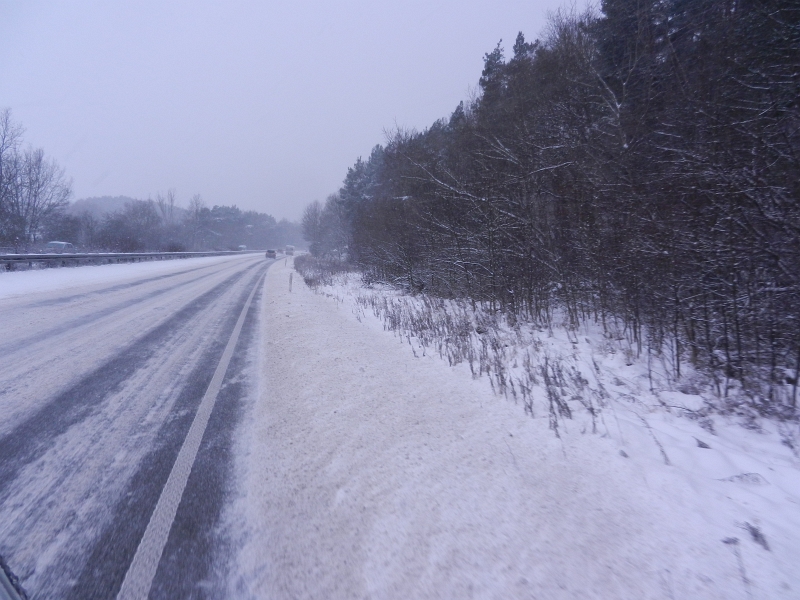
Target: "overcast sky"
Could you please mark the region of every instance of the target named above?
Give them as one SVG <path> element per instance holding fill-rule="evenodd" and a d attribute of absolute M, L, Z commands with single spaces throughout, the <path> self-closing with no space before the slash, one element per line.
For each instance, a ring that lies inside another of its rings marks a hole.
<path fill-rule="evenodd" d="M 25 141 L 52 156 L 74 181 L 74 198 L 109 195 L 145 198 L 174 187 L 182 206 L 196 192 L 209 204 L 232 204 L 296 220 L 307 203 L 338 190 L 349 166 L 384 140 L 384 131 L 399 126 L 421 129 L 448 115 L 478 82 L 485 54 L 502 38 L 507 57 L 520 29 L 530 42 L 541 34 L 548 13 L 565 3 L 561 0 L 413 0 L 253 2 L 185 0 L 77 1 L 0 0 L 0 108 L 8 108 L 25 129 Z"/>

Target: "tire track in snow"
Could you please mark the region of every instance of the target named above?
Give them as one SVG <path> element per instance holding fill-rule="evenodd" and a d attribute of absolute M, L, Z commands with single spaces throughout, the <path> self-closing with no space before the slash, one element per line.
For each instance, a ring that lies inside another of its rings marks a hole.
<path fill-rule="evenodd" d="M 183 390 L 173 412 L 177 417 L 162 427 L 150 453 L 140 463 L 140 467 L 130 480 L 119 502 L 114 508 L 112 523 L 98 537 L 84 568 L 75 582 L 66 598 L 73 600 L 113 598 L 119 589 L 175 462 L 177 456 L 194 418 L 197 407 L 208 387 L 223 350 L 224 342 L 217 342 L 213 351 L 208 352 L 199 363 L 187 385 Z M 252 287 L 248 285 L 235 305 L 225 326 L 220 328 L 224 333 L 232 330 L 241 310 Z M 170 576 L 178 578 L 178 573 L 171 571 Z M 201 450 L 201 457 L 206 453 Z M 203 446 L 207 443 L 204 437 Z"/>
<path fill-rule="evenodd" d="M 41 415 L 38 424 L 47 428 L 47 420 L 72 420 L 71 424 L 57 423 L 57 428 L 45 431 L 56 446 L 39 453 L 40 458 L 22 465 L 27 484 L 22 490 L 16 477 L 10 490 L 5 488 L 0 508 L 5 524 L 0 523 L 0 546 L 9 559 L 23 565 L 20 574 L 37 597 L 64 597 L 73 589 L 77 598 L 109 597 L 109 586 L 99 584 L 91 574 L 124 572 L 130 559 L 110 551 L 127 543 L 134 551 L 143 526 L 136 530 L 149 515 L 148 499 L 159 495 L 158 473 L 171 467 L 175 455 L 174 441 L 180 442 L 204 389 L 204 377 L 213 370 L 222 348 L 216 337 L 231 330 L 242 302 L 242 286 L 248 291 L 265 266 L 263 260 L 224 280 L 104 365 L 118 385 L 105 399 L 97 389 L 94 406 L 72 388 L 73 401 L 84 414 L 80 420 L 75 413 Z M 141 404 L 153 390 L 172 385 L 176 389 L 166 390 L 151 408 L 138 406 L 139 413 L 130 414 L 124 403 L 132 400 Z M 39 469 L 52 472 L 63 462 L 61 472 L 53 481 L 42 482 L 37 489 L 35 478 Z M 129 518 L 114 507 L 132 502 L 141 518 Z M 152 436 L 143 431 L 132 436 L 126 428 L 139 423 L 153 430 Z M 116 438 L 127 433 L 131 439 L 123 442 L 122 458 L 114 456 L 114 448 L 121 444 Z M 174 370 L 181 361 L 190 363 L 176 384 Z M 200 356 L 183 358 L 181 344 Z M 76 449 L 75 435 L 86 437 Z M 148 353 L 145 340 L 153 341 L 153 350 Z M 109 559 L 99 565 L 92 556 Z M 36 533 L 36 539 L 25 539 L 26 533 Z M 29 434 L 36 429 L 28 419 Z M 201 330 L 212 330 L 214 334 L 200 334 Z M 94 486 L 87 478 L 97 476 Z M 115 465 L 103 467 L 111 458 Z M 138 414 L 147 409 L 154 414 Z"/>
<path fill-rule="evenodd" d="M 189 303 L 229 276 L 236 270 L 241 270 L 255 261 L 247 260 L 217 266 L 207 279 L 186 283 L 172 293 L 142 300 L 141 293 L 149 290 L 140 290 L 132 295 L 138 301 L 123 313 L 108 315 L 88 325 L 79 326 L 32 345 L 23 352 L 5 354 L 0 369 L 0 406 L 3 410 L 3 418 L 0 422 L 0 438 L 8 434 L 18 425 L 38 412 L 44 404 L 81 380 L 86 375 L 113 356 L 123 351 L 131 342 L 168 319 L 179 308 Z M 0 301 L 0 313 L 6 326 L 4 339 L 12 341 L 24 337 L 27 333 L 51 327 L 60 320 L 76 320 L 83 315 L 101 311 L 112 302 L 131 298 L 132 293 L 120 292 L 86 302 L 76 302 L 66 307 L 47 310 L 28 309 L 16 299 Z"/>
<path fill-rule="evenodd" d="M 0 454 L 3 458 L 0 468 L 0 504 L 3 500 L 3 491 L 13 479 L 20 467 L 38 457 L 47 449 L 54 438 L 85 418 L 93 409 L 146 362 L 151 355 L 156 344 L 186 325 L 190 319 L 217 299 L 232 285 L 258 265 L 254 265 L 245 271 L 235 274 L 185 306 L 165 322 L 148 332 L 125 349 L 84 377 L 77 383 L 54 398 L 33 415 L 0 440 Z"/>
<path fill-rule="evenodd" d="M 124 302 L 130 300 L 144 299 L 145 295 L 155 291 L 170 290 L 163 285 L 177 278 L 177 284 L 173 289 L 177 289 L 181 286 L 189 287 L 192 283 L 206 278 L 211 279 L 223 273 L 230 275 L 231 262 L 201 267 L 119 285 L 103 286 L 94 285 L 82 287 L 80 292 L 65 298 L 61 296 L 52 297 L 54 292 L 35 294 L 30 298 L 19 296 L 8 298 L 0 298 L 0 309 L 8 324 L 0 351 L 9 351 L 12 346 L 23 343 L 28 339 L 34 337 L 38 338 L 41 331 L 61 329 L 68 321 L 80 326 L 80 319 L 89 319 L 96 313 L 105 312 L 112 302 Z M 35 300 L 42 295 L 51 298 L 42 302 Z M 234 266 L 241 266 L 243 262 L 236 262 Z M 203 271 L 199 275 L 195 271 Z"/>
<path fill-rule="evenodd" d="M 258 332 L 259 302 L 264 289 L 262 282 L 244 323 L 240 339 L 233 356 L 182 498 L 149 595 L 153 599 L 175 600 L 179 598 L 226 597 L 229 562 L 232 556 L 231 541 L 221 520 L 223 508 L 233 492 L 235 430 L 241 423 L 251 390 L 246 373 L 258 359 L 248 353 L 254 346 Z"/>
<path fill-rule="evenodd" d="M 145 285 L 188 274 L 197 271 L 217 268 L 219 264 L 199 266 L 179 271 L 126 283 L 106 287 L 86 293 L 75 294 L 68 296 L 61 296 L 52 299 L 39 301 L 28 305 L 31 308 L 35 308 L 68 304 L 76 300 L 83 300 L 96 296 L 100 296 L 121 291 L 128 290 Z"/>
<path fill-rule="evenodd" d="M 85 327 L 107 317 L 146 301 L 162 296 L 192 283 L 206 279 L 210 274 L 205 274 L 187 281 L 176 284 L 166 288 L 160 288 L 149 292 L 141 296 L 126 300 L 114 305 L 62 323 L 28 337 L 0 346 L 0 355 L 5 355 L 20 351 L 31 345 L 45 341 L 49 342 L 58 335 L 72 331 L 77 327 Z"/>

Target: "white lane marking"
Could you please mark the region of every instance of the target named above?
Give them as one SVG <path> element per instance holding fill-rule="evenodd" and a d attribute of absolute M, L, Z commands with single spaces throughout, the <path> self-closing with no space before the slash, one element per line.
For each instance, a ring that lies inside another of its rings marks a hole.
<path fill-rule="evenodd" d="M 251 292 L 244 306 L 207 390 L 202 399 L 189 431 L 183 443 L 168 479 L 162 491 L 156 506 L 117 596 L 117 600 L 142 600 L 147 598 L 184 490 L 224 377 L 240 334 L 246 315 L 259 284 L 257 284 Z M 259 283 L 264 279 L 260 276 Z"/>

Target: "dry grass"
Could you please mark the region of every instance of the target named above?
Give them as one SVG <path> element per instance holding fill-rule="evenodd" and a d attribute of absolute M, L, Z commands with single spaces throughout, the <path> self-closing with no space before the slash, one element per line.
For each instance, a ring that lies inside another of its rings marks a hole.
<path fill-rule="evenodd" d="M 535 417 L 541 412 L 547 414 L 550 426 L 557 435 L 563 419 L 572 419 L 575 408 L 583 408 L 590 417 L 592 431 L 597 432 L 597 418 L 606 396 L 603 391 L 590 389 L 589 383 L 576 366 L 567 366 L 564 357 L 555 355 L 546 349 L 535 326 L 506 318 L 482 305 L 466 301 L 433 298 L 423 295 L 410 296 L 364 290 L 355 295 L 355 302 L 362 315 L 370 311 L 382 322 L 385 329 L 393 332 L 408 342 L 415 354 L 436 353 L 451 366 L 466 363 L 475 378 L 486 376 L 497 394 L 521 403 L 528 414 Z"/>

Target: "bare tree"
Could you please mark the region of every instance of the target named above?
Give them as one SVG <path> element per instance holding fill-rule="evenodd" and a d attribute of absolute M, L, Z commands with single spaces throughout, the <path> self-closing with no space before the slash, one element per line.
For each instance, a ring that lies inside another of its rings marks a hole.
<path fill-rule="evenodd" d="M 9 242 L 15 239 L 19 227 L 11 209 L 12 199 L 18 192 L 18 187 L 19 147 L 23 130 L 21 126 L 12 120 L 10 109 L 6 108 L 0 111 L 0 242 Z"/>
<path fill-rule="evenodd" d="M 166 227 L 172 227 L 175 223 L 176 192 L 174 188 L 170 188 L 164 196 L 159 192 L 156 196 L 156 202 L 163 222 Z"/>
<path fill-rule="evenodd" d="M 301 222 L 302 230 L 304 239 L 309 243 L 310 252 L 315 256 L 320 254 L 322 250 L 323 237 L 322 214 L 322 207 L 319 201 L 314 201 L 305 208 Z"/>
<path fill-rule="evenodd" d="M 187 223 L 190 229 L 191 245 L 192 249 L 197 250 L 203 239 L 202 233 L 203 217 L 204 213 L 208 211 L 207 207 L 200 194 L 194 194 L 189 202 L 187 217 Z"/>
<path fill-rule="evenodd" d="M 9 198 L 8 208 L 13 220 L 17 225 L 17 234 L 25 244 L 37 242 L 44 219 L 65 208 L 72 192 L 71 182 L 66 179 L 64 172 L 53 160 L 46 159 L 42 149 L 31 149 L 18 156 L 11 166 L 17 179 L 12 184 L 12 191 Z"/>

